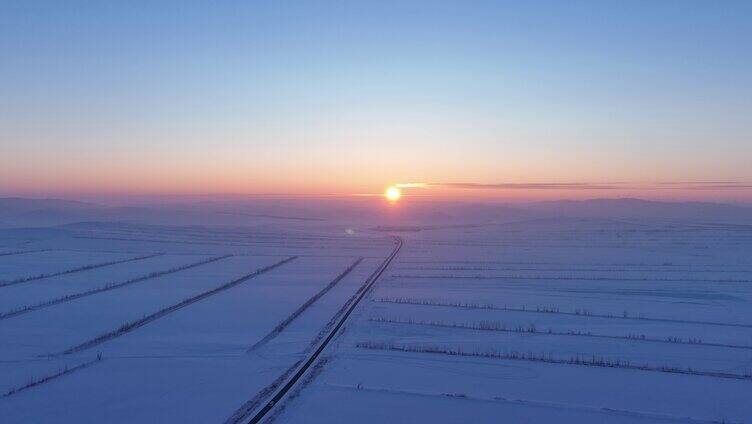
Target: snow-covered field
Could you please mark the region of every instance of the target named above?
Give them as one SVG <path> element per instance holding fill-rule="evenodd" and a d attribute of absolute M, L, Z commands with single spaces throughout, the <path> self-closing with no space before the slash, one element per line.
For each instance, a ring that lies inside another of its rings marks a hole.
<path fill-rule="evenodd" d="M 396 232 L 404 241 L 403 249 L 291 396 L 274 410 L 271 420 L 278 422 L 570 422 L 574 423 L 751 422 L 752 394 L 752 226 L 559 218 Z M 224 227 L 85 224 L 0 234 L 0 423 L 61 422 L 240 422 L 325 334 L 351 298 L 395 247 L 388 233 L 363 223 L 352 231 L 322 222 L 298 222 L 287 226 Z"/>
<path fill-rule="evenodd" d="M 404 249 L 347 328 L 314 379 L 277 415 L 280 422 L 570 422 L 575 423 L 632 422 L 749 422 L 752 418 L 752 257 L 752 227 L 738 227 L 616 223 L 609 221 L 562 219 L 455 230 L 440 230 L 407 235 Z"/>

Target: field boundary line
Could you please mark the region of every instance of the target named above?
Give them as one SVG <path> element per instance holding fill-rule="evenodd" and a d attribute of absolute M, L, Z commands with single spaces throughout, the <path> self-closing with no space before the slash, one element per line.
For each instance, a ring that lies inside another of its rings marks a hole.
<path fill-rule="evenodd" d="M 133 284 L 160 277 L 207 264 L 231 257 L 234 255 L 224 255 L 211 258 L 166 270 L 153 272 L 142 276 L 127 280 L 123 282 L 110 284 L 81 292 L 68 295 L 15 309 L 0 314 L 0 320 L 6 319 L 41 309 L 100 293 L 121 288 Z"/>
<path fill-rule="evenodd" d="M 622 269 L 608 268 L 599 269 L 595 268 L 532 268 L 510 267 L 485 267 L 479 266 L 473 267 L 451 266 L 419 267 L 421 266 L 402 266 L 396 268 L 395 271 L 508 271 L 517 271 L 528 272 L 532 271 L 543 272 L 602 272 L 606 273 L 625 272 L 658 273 L 750 273 L 752 270 L 748 269 L 696 269 L 698 270 L 672 268 L 664 267 L 664 269 L 632 269 L 624 268 Z"/>
<path fill-rule="evenodd" d="M 44 252 L 53 251 L 53 249 L 39 249 L 37 250 L 24 250 L 16 251 L 4 252 L 0 253 L 0 257 L 4 256 L 23 255 L 21 254 L 37 253 Z"/>
<path fill-rule="evenodd" d="M 463 330 L 526 334 L 544 336 L 562 336 L 583 337 L 655 343 L 660 343 L 709 347 L 741 349 L 752 350 L 752 346 L 748 345 L 734 345 L 719 343 L 708 343 L 700 341 L 667 338 L 663 339 L 638 335 L 619 336 L 617 335 L 595 334 L 587 332 L 573 331 L 566 332 L 549 330 L 547 331 L 539 331 L 535 325 L 508 327 L 503 323 L 484 321 L 472 325 L 442 322 L 420 321 L 404 320 L 381 318 L 377 317 L 367 319 L 371 322 L 405 325 L 412 325 Z"/>
<path fill-rule="evenodd" d="M 675 416 L 665 414 L 635 411 L 605 407 L 590 406 L 524 399 L 511 399 L 500 396 L 486 397 L 469 396 L 462 393 L 441 393 L 395 389 L 360 386 L 354 386 L 342 384 L 328 383 L 326 387 L 333 390 L 357 391 L 426 397 L 434 398 L 443 397 L 451 399 L 493 403 L 497 402 L 523 406 L 551 409 L 571 410 L 597 414 L 611 415 L 638 418 L 648 418 L 671 422 L 684 423 L 711 424 L 742 424 L 734 421 L 711 420 L 682 416 Z"/>
<path fill-rule="evenodd" d="M 361 257 L 357 259 L 321 290 L 311 297 L 289 316 L 281 322 L 269 333 L 249 348 L 246 352 L 249 353 L 258 348 L 264 345 L 273 339 L 278 335 L 309 307 L 333 288 L 352 271 L 365 259 Z"/>
<path fill-rule="evenodd" d="M 450 347 L 425 344 L 416 344 L 412 345 L 380 342 L 359 342 L 354 345 L 362 349 L 416 353 L 437 354 L 450 356 L 522 361 L 564 365 L 585 366 L 601 368 L 622 369 L 708 377 L 738 380 L 752 380 L 752 374 L 741 374 L 716 371 L 706 371 L 689 368 L 682 368 L 670 366 L 634 365 L 627 360 L 590 357 L 580 355 L 567 358 L 555 357 L 549 354 L 535 354 L 531 352 L 511 351 L 475 351 L 471 352 L 465 351 L 460 347 Z"/>
<path fill-rule="evenodd" d="M 66 367 L 62 370 L 52 374 L 36 379 L 25 385 L 15 388 L 9 390 L 0 396 L 0 398 L 6 398 L 25 390 L 32 388 L 74 372 L 88 367 L 102 361 L 102 357 L 98 355 L 96 359 L 86 362 L 80 364 L 70 368 Z"/>
<path fill-rule="evenodd" d="M 725 326 L 730 327 L 752 328 L 752 324 L 743 324 L 708 321 L 682 320 L 666 318 L 647 317 L 600 314 L 596 314 L 583 310 L 580 312 L 564 312 L 557 309 L 542 308 L 530 309 L 524 308 L 502 307 L 489 304 L 480 304 L 456 302 L 447 302 L 405 298 L 381 298 L 377 299 L 372 299 L 372 302 L 383 303 L 403 304 L 436 307 L 450 307 L 464 309 L 492 310 L 501 311 L 530 313 L 547 314 L 557 314 L 582 317 L 631 320 L 643 321 L 666 322 L 697 325 Z"/>
<path fill-rule="evenodd" d="M 751 279 L 704 279 L 682 278 L 649 278 L 645 277 L 639 278 L 596 277 L 544 276 L 519 276 L 511 275 L 507 276 L 459 275 L 422 275 L 400 274 L 393 274 L 389 276 L 393 278 L 406 279 L 460 279 L 465 280 L 469 279 L 480 280 L 536 280 L 559 281 L 616 281 L 625 282 L 629 281 L 636 282 L 679 282 L 702 283 L 752 283 Z"/>
<path fill-rule="evenodd" d="M 127 323 L 115 330 L 103 334 L 81 344 L 71 347 L 61 352 L 43 356 L 58 356 L 71 354 L 86 350 L 110 340 L 116 338 L 133 331 L 167 315 L 220 292 L 224 291 L 244 282 L 288 263 L 298 257 L 296 256 L 291 256 L 276 263 L 259 269 L 215 288 L 196 295 L 146 316 L 138 320 Z"/>
<path fill-rule="evenodd" d="M 41 274 L 34 276 L 17 278 L 13 280 L 0 282 L 0 287 L 4 287 L 22 283 L 60 276 L 79 272 L 91 270 L 114 265 L 142 260 L 164 255 L 164 253 L 151 254 L 138 256 L 120 260 L 111 261 L 100 263 L 81 266 L 67 270 L 50 273 Z"/>

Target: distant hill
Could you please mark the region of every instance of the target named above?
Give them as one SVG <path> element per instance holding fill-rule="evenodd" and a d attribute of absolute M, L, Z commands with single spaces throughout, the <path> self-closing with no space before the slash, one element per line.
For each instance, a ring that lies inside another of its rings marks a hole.
<path fill-rule="evenodd" d="M 183 225 L 254 225 L 280 222 L 285 223 L 320 219 L 316 215 L 300 211 L 287 209 L 283 207 L 273 208 L 262 202 L 241 205 L 242 207 L 232 208 L 233 204 L 209 207 L 205 204 L 197 203 L 139 206 L 107 206 L 84 202 L 52 199 L 0 198 L 0 220 L 5 227 L 49 227 L 84 222 L 98 223 L 102 222 Z"/>
<path fill-rule="evenodd" d="M 652 201 L 630 198 L 613 199 L 569 200 L 550 201 L 533 203 L 525 205 L 526 209 L 562 216 L 600 218 L 666 219 L 699 222 L 719 222 L 752 223 L 752 208 L 748 207 L 719 203 L 701 202 L 670 202 Z"/>
<path fill-rule="evenodd" d="M 563 200 L 510 205 L 499 204 L 435 201 L 420 199 L 406 199 L 393 207 L 385 204 L 382 199 L 329 199 L 296 199 L 287 201 L 252 199 L 235 202 L 204 202 L 162 205 L 113 207 L 83 202 L 55 199 L 0 198 L 0 227 L 47 227 L 84 222 L 113 222 L 145 224 L 246 226 L 251 225 L 273 225 L 287 227 L 301 225 L 344 226 L 359 222 L 364 224 L 388 227 L 402 226 L 439 227 L 471 224 L 515 222 L 551 218 L 623 219 L 639 220 L 654 219 L 690 222 L 752 224 L 752 208 L 727 204 L 700 202 L 661 202 L 627 198 L 621 199 Z"/>
<path fill-rule="evenodd" d="M 0 198 L 0 215 L 9 214 L 22 213 L 37 210 L 49 209 L 66 210 L 78 210 L 96 208 L 101 208 L 101 206 L 91 203 L 76 201 L 56 199 L 36 199 L 13 197 Z"/>
<path fill-rule="evenodd" d="M 25 198 L 11 197 L 9 198 L 0 198 L 0 219 L 3 223 L 2 227 L 26 226 L 24 225 L 39 226 L 47 226 L 69 221 L 71 219 L 77 219 L 78 215 L 90 211 L 102 210 L 102 206 L 90 203 L 75 201 L 56 199 L 33 199 Z"/>

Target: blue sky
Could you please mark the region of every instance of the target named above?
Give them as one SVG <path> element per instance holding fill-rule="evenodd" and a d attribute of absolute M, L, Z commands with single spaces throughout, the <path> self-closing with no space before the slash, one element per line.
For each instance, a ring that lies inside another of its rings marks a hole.
<path fill-rule="evenodd" d="M 748 2 L 637 1 L 511 2 L 51 2 L 20 1 L 0 5 L 0 135 L 5 153 L 0 159 L 0 191 L 11 193 L 97 191 L 223 192 L 324 191 L 360 192 L 394 181 L 425 181 L 486 183 L 650 181 L 752 181 L 752 145 L 749 112 L 752 105 L 752 5 Z"/>

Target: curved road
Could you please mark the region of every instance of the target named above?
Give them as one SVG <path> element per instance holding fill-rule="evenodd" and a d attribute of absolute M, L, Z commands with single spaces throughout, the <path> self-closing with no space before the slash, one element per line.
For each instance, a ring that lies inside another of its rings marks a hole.
<path fill-rule="evenodd" d="M 330 332 L 306 360 L 300 366 L 297 370 L 263 407 L 257 412 L 246 423 L 251 424 L 258 423 L 267 416 L 272 409 L 285 397 L 301 378 L 308 371 L 328 345 L 360 302 L 371 289 L 392 261 L 397 255 L 403 244 L 403 240 L 397 236 L 393 236 L 396 243 L 394 250 L 374 272 L 369 278 L 363 289 Z"/>

